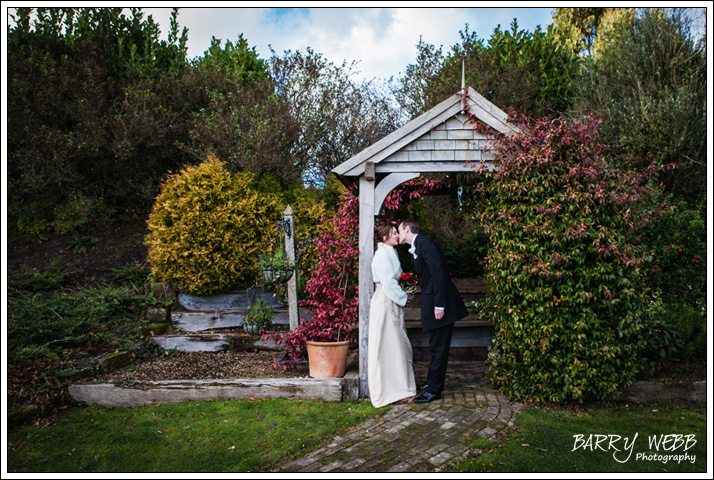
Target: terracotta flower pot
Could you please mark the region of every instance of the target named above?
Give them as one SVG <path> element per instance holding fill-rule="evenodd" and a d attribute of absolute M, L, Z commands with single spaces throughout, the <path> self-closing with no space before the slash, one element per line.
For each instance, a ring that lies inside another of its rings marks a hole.
<path fill-rule="evenodd" d="M 349 346 L 349 341 L 335 342 L 320 342 L 306 341 L 307 351 L 309 366 L 309 376 L 316 378 L 332 378 L 345 376 L 346 368 L 346 363 Z"/>

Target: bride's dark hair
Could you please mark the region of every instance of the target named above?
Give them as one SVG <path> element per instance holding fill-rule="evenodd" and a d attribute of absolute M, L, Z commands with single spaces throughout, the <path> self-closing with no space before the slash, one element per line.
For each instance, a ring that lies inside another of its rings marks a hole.
<path fill-rule="evenodd" d="M 375 226 L 374 246 L 376 250 L 378 242 L 384 242 L 385 237 L 388 237 L 392 229 L 392 228 L 396 228 L 394 224 L 390 223 L 383 223 Z"/>

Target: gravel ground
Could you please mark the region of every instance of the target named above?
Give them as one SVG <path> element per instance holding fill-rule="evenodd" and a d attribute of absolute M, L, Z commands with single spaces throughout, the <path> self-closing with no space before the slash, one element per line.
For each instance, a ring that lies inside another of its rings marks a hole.
<path fill-rule="evenodd" d="M 285 370 L 280 366 L 275 368 L 274 359 L 282 357 L 282 353 L 274 351 L 251 351 L 253 352 L 193 353 L 177 353 L 158 359 L 154 359 L 135 364 L 106 374 L 95 378 L 93 382 L 101 383 L 106 382 L 115 382 L 139 380 L 217 379 L 258 378 L 292 378 L 308 376 L 308 365 L 299 365 L 289 370 Z"/>
<path fill-rule="evenodd" d="M 187 353 L 177 353 L 160 358 L 133 364 L 125 368 L 108 373 L 93 379 L 91 383 L 115 382 L 120 383 L 141 380 L 220 379 L 265 378 L 300 378 L 309 376 L 309 368 L 307 364 L 296 366 L 286 371 L 281 366 L 275 367 L 274 361 L 282 356 L 282 352 L 276 351 L 241 351 L 239 352 L 205 353 L 201 352 Z M 348 358 L 348 368 L 357 368 L 358 362 L 358 353 L 356 349 L 350 351 Z"/>

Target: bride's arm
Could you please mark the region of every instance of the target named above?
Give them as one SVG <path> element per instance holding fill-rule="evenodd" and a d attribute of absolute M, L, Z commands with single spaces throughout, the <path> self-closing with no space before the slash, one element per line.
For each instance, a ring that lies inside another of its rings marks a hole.
<path fill-rule="evenodd" d="M 399 285 L 396 277 L 400 266 L 396 255 L 389 255 L 387 251 L 380 249 L 375 255 L 372 265 L 373 276 L 375 282 L 380 282 L 387 296 L 393 301 L 401 306 L 406 306 L 407 295 Z"/>

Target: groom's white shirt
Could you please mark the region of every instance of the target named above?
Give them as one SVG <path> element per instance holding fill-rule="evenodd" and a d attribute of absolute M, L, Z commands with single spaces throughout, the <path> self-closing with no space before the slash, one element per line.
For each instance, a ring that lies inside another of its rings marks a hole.
<path fill-rule="evenodd" d="M 417 258 L 417 254 L 415 252 L 415 245 L 414 245 L 416 237 L 419 235 L 417 234 L 413 237 L 409 251 L 410 255 L 411 253 L 415 259 Z"/>

